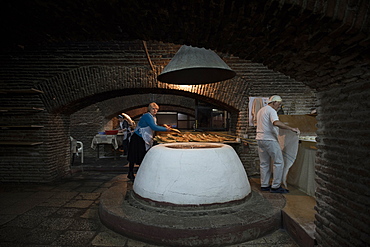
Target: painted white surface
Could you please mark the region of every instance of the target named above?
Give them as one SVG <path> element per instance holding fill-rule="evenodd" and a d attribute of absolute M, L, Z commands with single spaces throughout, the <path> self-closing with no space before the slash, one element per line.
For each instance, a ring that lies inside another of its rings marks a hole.
<path fill-rule="evenodd" d="M 234 149 L 230 146 L 225 144 L 207 143 L 169 143 L 157 145 L 151 148 L 146 155 L 137 173 L 133 188 L 134 192 L 142 197 L 161 202 L 165 202 L 182 205 L 194 205 L 218 203 L 222 203 L 242 199 L 248 195 L 251 191 L 250 185 L 244 168 L 239 158 Z M 177 149 L 169 147 L 180 144 L 185 145 L 214 145 L 219 147 L 211 148 Z"/>

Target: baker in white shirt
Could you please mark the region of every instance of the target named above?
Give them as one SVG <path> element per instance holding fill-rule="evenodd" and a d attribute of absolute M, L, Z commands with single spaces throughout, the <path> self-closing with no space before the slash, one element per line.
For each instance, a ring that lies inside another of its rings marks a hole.
<path fill-rule="evenodd" d="M 277 111 L 282 104 L 282 98 L 278 95 L 273 95 L 268 99 L 268 104 L 259 110 L 257 114 L 257 121 L 256 138 L 258 146 L 258 151 L 260 163 L 261 191 L 269 191 L 272 193 L 288 193 L 289 191 L 281 186 L 284 166 L 283 155 L 278 140 L 279 128 L 290 130 L 299 134 L 300 132 L 298 128 L 293 128 L 280 121 L 278 116 Z M 271 168 L 271 162 L 273 162 L 273 178 L 272 183 L 270 186 Z"/>

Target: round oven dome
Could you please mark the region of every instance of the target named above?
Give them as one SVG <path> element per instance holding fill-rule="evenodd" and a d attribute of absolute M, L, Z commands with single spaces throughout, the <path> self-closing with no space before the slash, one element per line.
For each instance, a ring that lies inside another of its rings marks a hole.
<path fill-rule="evenodd" d="M 142 198 L 159 202 L 183 205 L 202 205 L 207 204 L 224 203 L 244 199 L 251 191 L 250 185 L 244 168 L 238 156 L 232 147 L 226 144 L 206 143 L 170 143 L 154 146 L 149 150 L 144 159 L 137 174 L 133 188 L 134 192 Z"/>

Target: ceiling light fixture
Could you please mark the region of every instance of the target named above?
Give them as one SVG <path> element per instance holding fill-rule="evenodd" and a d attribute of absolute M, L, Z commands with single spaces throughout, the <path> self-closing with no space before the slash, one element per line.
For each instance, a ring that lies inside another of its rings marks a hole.
<path fill-rule="evenodd" d="M 167 83 L 187 85 L 202 84 L 213 83 L 230 79 L 232 79 L 236 74 L 216 53 L 208 49 L 182 45 L 175 55 L 157 78 L 159 81 Z"/>

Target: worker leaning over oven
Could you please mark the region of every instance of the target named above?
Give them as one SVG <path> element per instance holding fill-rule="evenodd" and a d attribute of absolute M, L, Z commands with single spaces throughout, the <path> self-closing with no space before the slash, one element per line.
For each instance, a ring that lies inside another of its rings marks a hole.
<path fill-rule="evenodd" d="M 257 121 L 256 138 L 258 146 L 258 151 L 260 162 L 261 190 L 264 191 L 269 191 L 272 193 L 288 193 L 289 191 L 281 186 L 283 177 L 284 163 L 282 151 L 278 142 L 279 128 L 290 130 L 299 134 L 300 132 L 298 128 L 293 128 L 280 121 L 277 112 L 282 103 L 282 98 L 278 95 L 273 95 L 268 100 L 268 104 L 260 109 L 257 114 Z M 273 162 L 273 178 L 272 183 L 270 186 L 271 168 L 271 162 Z"/>
<path fill-rule="evenodd" d="M 153 144 L 153 136 L 155 131 L 169 131 L 173 130 L 169 126 L 163 127 L 157 125 L 156 115 L 160 107 L 155 103 L 153 102 L 148 105 L 148 112 L 142 115 L 132 136 L 129 145 L 128 155 L 127 159 L 129 162 L 129 167 L 128 178 L 132 180 L 135 178 L 133 170 L 135 164 L 140 165 L 146 153 Z"/>

